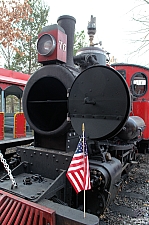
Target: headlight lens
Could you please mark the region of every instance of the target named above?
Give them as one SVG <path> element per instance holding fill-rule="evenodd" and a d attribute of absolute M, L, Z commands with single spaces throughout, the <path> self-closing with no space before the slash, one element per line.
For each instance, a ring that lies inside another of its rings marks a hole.
<path fill-rule="evenodd" d="M 56 46 L 56 42 L 54 37 L 52 35 L 48 34 L 43 34 L 45 35 L 42 35 L 39 39 L 37 43 L 37 49 L 39 54 L 45 56 L 51 55 L 53 52 Z"/>

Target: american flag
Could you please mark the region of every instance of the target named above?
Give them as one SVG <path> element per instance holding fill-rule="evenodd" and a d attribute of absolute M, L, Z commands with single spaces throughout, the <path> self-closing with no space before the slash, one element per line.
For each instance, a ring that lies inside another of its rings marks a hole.
<path fill-rule="evenodd" d="M 88 157 L 87 146 L 85 139 L 86 138 L 82 135 L 79 142 L 76 150 L 73 157 L 67 172 L 66 175 L 71 184 L 77 193 L 78 193 L 83 190 L 87 190 L 91 189 L 90 178 L 90 174 Z M 84 142 L 83 139 L 83 137 L 84 138 Z"/>

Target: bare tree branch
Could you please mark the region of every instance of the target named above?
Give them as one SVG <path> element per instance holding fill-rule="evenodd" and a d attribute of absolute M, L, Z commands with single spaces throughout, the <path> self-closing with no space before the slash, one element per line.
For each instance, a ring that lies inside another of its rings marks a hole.
<path fill-rule="evenodd" d="M 137 2 L 139 2 L 137 6 L 133 7 L 129 12 L 133 13 L 132 21 L 133 20 L 137 25 L 138 23 L 138 27 L 135 29 L 136 26 L 132 27 L 132 29 L 129 33 L 130 36 L 129 41 L 133 44 L 135 49 L 133 52 L 129 53 L 132 57 L 132 55 L 137 56 L 139 55 L 139 57 L 143 56 L 144 59 L 145 53 L 146 55 L 149 51 L 149 23 L 148 8 L 149 0 L 140 0 Z"/>

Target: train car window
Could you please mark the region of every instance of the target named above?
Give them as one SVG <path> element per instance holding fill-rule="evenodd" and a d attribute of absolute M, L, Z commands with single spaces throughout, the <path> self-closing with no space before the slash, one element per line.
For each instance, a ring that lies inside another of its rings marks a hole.
<path fill-rule="evenodd" d="M 135 74 L 134 74 L 131 81 L 131 86 L 132 94 L 135 96 L 140 97 L 144 95 L 146 93 L 147 89 L 147 79 L 146 75 L 140 72 L 139 72 Z"/>
<path fill-rule="evenodd" d="M 116 70 L 123 76 L 126 80 L 126 71 L 124 70 Z"/>

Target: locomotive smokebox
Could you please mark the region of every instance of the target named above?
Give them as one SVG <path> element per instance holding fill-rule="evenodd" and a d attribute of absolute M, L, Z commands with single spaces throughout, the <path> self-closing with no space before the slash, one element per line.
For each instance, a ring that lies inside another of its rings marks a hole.
<path fill-rule="evenodd" d="M 131 100 L 129 90 L 127 85 L 124 79 L 118 72 L 113 69 L 109 67 L 103 66 L 95 66 L 87 69 L 80 74 L 75 80 L 70 91 L 69 100 L 69 111 L 72 125 L 75 131 L 81 136 L 82 130 L 81 130 L 83 122 L 85 125 L 85 129 L 86 137 L 93 139 L 98 139 L 102 140 L 106 139 L 111 138 L 117 134 L 123 127 L 129 117 Z"/>
<path fill-rule="evenodd" d="M 57 136 L 65 133 L 69 126 L 69 124 L 67 121 L 67 89 L 70 88 L 74 80 L 74 77 L 70 71 L 66 68 L 62 66 L 58 65 L 48 65 L 43 67 L 34 73 L 29 80 L 25 88 L 23 96 L 23 108 L 25 116 L 28 122 L 34 131 L 39 134 L 46 135 L 55 135 Z"/>

